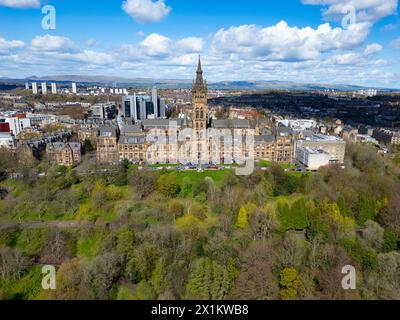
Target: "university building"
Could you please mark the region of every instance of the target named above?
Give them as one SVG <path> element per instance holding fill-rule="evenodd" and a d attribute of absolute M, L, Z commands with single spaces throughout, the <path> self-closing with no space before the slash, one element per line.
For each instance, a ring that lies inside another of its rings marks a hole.
<path fill-rule="evenodd" d="M 119 128 L 115 127 L 105 127 L 100 129 L 97 140 L 97 161 L 105 163 L 116 163 L 125 159 L 133 163 L 166 164 L 186 163 L 199 164 L 243 163 L 248 158 L 262 159 L 280 163 L 289 163 L 294 161 L 294 142 L 293 135 L 268 132 L 252 128 L 249 120 L 243 119 L 211 119 L 207 101 L 208 90 L 207 83 L 203 78 L 203 73 L 200 58 L 199 60 L 195 79 L 192 85 L 192 111 L 183 118 L 173 119 L 152 119 L 140 117 L 140 121 L 135 121 L 135 125 L 122 124 Z M 139 108 L 136 97 L 125 97 L 126 114 L 138 120 L 138 115 L 143 113 L 145 107 Z M 136 104 L 136 108 L 131 107 Z M 185 163 L 181 160 L 185 158 Z"/>

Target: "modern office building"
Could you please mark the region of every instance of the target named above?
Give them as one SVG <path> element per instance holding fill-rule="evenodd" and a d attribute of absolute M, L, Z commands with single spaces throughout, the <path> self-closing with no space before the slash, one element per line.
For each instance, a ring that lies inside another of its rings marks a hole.
<path fill-rule="evenodd" d="M 72 93 L 75 94 L 77 93 L 77 87 L 76 83 L 72 83 Z"/>
<path fill-rule="evenodd" d="M 322 167 L 326 166 L 330 164 L 331 157 L 330 154 L 323 150 L 319 149 L 313 149 L 306 147 L 301 147 L 296 149 L 296 160 L 302 164 L 309 170 L 313 171 L 318 170 Z"/>
<path fill-rule="evenodd" d="M 100 103 L 96 104 L 91 107 L 91 118 L 103 119 L 107 119 L 111 120 L 115 118 L 117 114 L 117 109 L 114 103 Z"/>
<path fill-rule="evenodd" d="M 296 141 L 295 147 L 296 153 L 299 148 L 308 148 L 313 149 L 322 150 L 326 152 L 330 155 L 330 163 L 336 163 L 343 164 L 345 156 L 346 142 L 342 139 L 338 137 L 319 134 L 315 134 L 313 135 Z M 297 153 L 296 156 L 297 159 Z"/>
<path fill-rule="evenodd" d="M 155 88 L 152 91 L 152 96 L 130 95 L 124 96 L 122 99 L 122 115 L 126 118 L 132 118 L 135 122 L 139 122 L 148 119 L 160 119 L 165 118 L 166 113 L 165 108 L 165 104 L 164 100 L 159 97 Z"/>
<path fill-rule="evenodd" d="M 31 127 L 31 121 L 23 114 L 17 114 L 19 115 L 1 116 L 0 117 L 0 123 L 7 123 L 9 128 L 9 131 L 12 135 L 17 136 L 25 129 Z"/>

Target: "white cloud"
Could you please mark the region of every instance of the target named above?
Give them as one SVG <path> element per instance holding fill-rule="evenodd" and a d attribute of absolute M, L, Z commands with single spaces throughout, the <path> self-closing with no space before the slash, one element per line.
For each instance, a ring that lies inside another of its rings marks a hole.
<path fill-rule="evenodd" d="M 142 50 L 144 54 L 153 57 L 160 57 L 168 55 L 172 48 L 171 49 L 172 40 L 167 37 L 160 35 L 156 33 L 154 33 L 150 35 L 145 39 L 139 45 Z"/>
<path fill-rule="evenodd" d="M 162 20 L 170 14 L 172 8 L 166 5 L 164 0 L 155 0 L 157 1 L 149 0 L 128 0 L 123 3 L 122 7 L 125 12 L 129 15 L 136 21 L 140 23 L 154 22 L 158 22 Z"/>
<path fill-rule="evenodd" d="M 356 53 L 345 53 L 347 54 L 336 55 L 332 57 L 332 61 L 334 64 L 343 65 L 347 65 L 356 64 L 359 62 L 360 56 Z"/>
<path fill-rule="evenodd" d="M 8 53 L 13 49 L 19 48 L 24 46 L 24 42 L 16 40 L 7 41 L 6 39 L 2 38 L 0 38 L 0 53 Z"/>
<path fill-rule="evenodd" d="M 40 6 L 40 0 L 0 0 L 0 6 L 4 6 L 14 8 L 36 8 Z"/>
<path fill-rule="evenodd" d="M 212 44 L 212 51 L 216 54 L 235 54 L 243 58 L 257 58 L 265 60 L 274 60 L 291 61 L 316 59 L 323 53 L 339 49 L 344 50 L 353 49 L 362 44 L 367 37 L 371 26 L 369 23 L 361 23 L 351 25 L 348 30 L 337 28 L 332 28 L 328 23 L 321 25 L 316 29 L 310 27 L 300 28 L 288 26 L 286 22 L 280 21 L 277 25 L 263 28 L 255 25 L 245 25 L 219 30 L 214 36 Z"/>
<path fill-rule="evenodd" d="M 182 51 L 189 53 L 198 53 L 202 51 L 203 49 L 203 40 L 202 38 L 192 37 L 188 37 L 177 41 L 176 44 Z"/>
<path fill-rule="evenodd" d="M 54 36 L 47 34 L 48 35 L 41 36 L 37 36 L 32 40 L 31 44 L 33 48 L 37 50 L 50 51 L 72 52 L 77 50 L 77 46 L 75 45 L 73 41 L 65 37 L 59 36 Z"/>
<path fill-rule="evenodd" d="M 372 43 L 374 44 L 367 45 L 367 46 L 364 52 L 364 55 L 368 56 L 371 55 L 381 52 L 383 50 L 383 46 L 377 43 Z"/>
<path fill-rule="evenodd" d="M 366 21 L 373 22 L 390 15 L 396 14 L 398 5 L 398 0 L 302 0 L 303 4 L 315 5 L 319 5 L 324 6 L 323 12 L 323 16 L 327 19 L 341 19 L 347 14 L 349 6 L 354 8 L 359 22 Z"/>

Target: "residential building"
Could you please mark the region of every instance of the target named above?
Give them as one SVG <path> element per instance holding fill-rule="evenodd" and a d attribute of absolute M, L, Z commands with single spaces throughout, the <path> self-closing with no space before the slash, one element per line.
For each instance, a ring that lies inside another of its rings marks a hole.
<path fill-rule="evenodd" d="M 107 127 L 101 127 L 99 130 L 97 140 L 97 161 L 101 163 L 109 163 L 114 164 L 118 163 L 118 137 L 119 133 L 117 128 L 112 126 Z"/>
<path fill-rule="evenodd" d="M 53 83 L 55 82 L 51 83 L 51 93 L 54 95 L 58 94 L 57 93 L 57 83 Z"/>
<path fill-rule="evenodd" d="M 286 137 L 270 135 L 261 135 L 259 136 L 255 136 L 255 151 L 254 155 L 256 160 L 265 160 L 278 163 L 292 163 L 294 159 L 294 141 L 292 136 Z"/>
<path fill-rule="evenodd" d="M 400 145 L 400 131 L 394 131 L 386 129 L 381 129 L 379 130 L 375 130 L 373 136 L 373 137 L 381 143 L 388 144 L 396 145 Z"/>
<path fill-rule="evenodd" d="M 42 95 L 47 95 L 47 84 L 46 82 L 43 82 L 41 83 Z"/>
<path fill-rule="evenodd" d="M 66 143 L 62 142 L 55 142 L 53 143 L 48 143 L 46 147 L 46 153 L 49 161 L 56 165 L 65 166 L 72 166 L 80 163 L 82 160 L 81 144 L 78 142 L 70 142 Z"/>
<path fill-rule="evenodd" d="M 316 129 L 318 123 L 314 120 L 304 119 L 294 119 L 292 120 L 277 120 L 278 124 L 283 126 L 292 128 L 293 130 L 298 131 L 312 130 Z"/>
<path fill-rule="evenodd" d="M 140 136 L 121 136 L 118 143 L 118 147 L 119 161 L 127 160 L 131 163 L 135 163 L 139 164 L 147 162 L 147 150 L 148 146 L 145 134 Z"/>
<path fill-rule="evenodd" d="M 38 83 L 34 82 L 32 84 L 32 93 L 35 95 L 39 94 L 38 93 L 38 89 L 37 84 Z"/>

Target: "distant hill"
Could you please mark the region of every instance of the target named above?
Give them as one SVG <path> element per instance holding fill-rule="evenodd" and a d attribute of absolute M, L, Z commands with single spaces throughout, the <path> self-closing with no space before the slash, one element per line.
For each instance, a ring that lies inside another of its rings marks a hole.
<path fill-rule="evenodd" d="M 190 88 L 193 80 L 185 79 L 164 79 L 136 78 L 132 79 L 128 78 L 112 76 L 99 76 L 69 75 L 59 75 L 57 76 L 43 76 L 41 77 L 33 76 L 23 79 L 18 79 L 0 78 L 0 81 L 9 84 L 22 84 L 26 82 L 38 81 L 54 81 L 60 83 L 66 83 L 75 82 L 86 85 L 99 85 L 110 86 L 115 85 L 119 87 L 137 87 L 139 88 L 156 86 L 160 88 L 172 89 L 177 88 Z M 366 87 L 354 85 L 336 84 L 302 83 L 287 81 L 252 81 L 232 81 L 210 82 L 208 86 L 212 89 L 229 90 L 266 90 L 270 89 L 275 90 L 307 90 L 305 91 L 320 90 L 353 91 L 364 89 L 376 89 L 382 91 L 399 91 L 399 89 L 374 87 Z"/>

